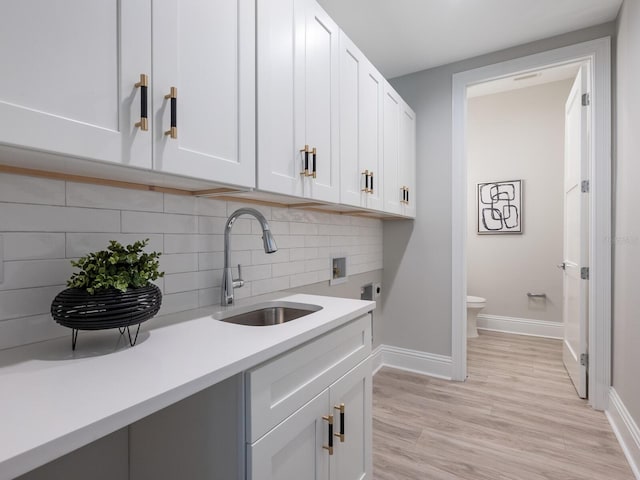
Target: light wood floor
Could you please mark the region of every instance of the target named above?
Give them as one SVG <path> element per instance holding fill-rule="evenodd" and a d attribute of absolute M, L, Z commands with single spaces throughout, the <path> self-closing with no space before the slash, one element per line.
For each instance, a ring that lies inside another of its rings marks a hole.
<path fill-rule="evenodd" d="M 577 396 L 563 367 L 561 341 L 481 331 L 481 336 L 468 342 L 468 380 L 464 382 L 451 382 L 386 368 L 382 369 L 374 378 L 374 418 L 373 422 L 374 479 L 379 480 L 543 480 L 634 480 L 633 475 L 604 414 L 593 410 Z"/>

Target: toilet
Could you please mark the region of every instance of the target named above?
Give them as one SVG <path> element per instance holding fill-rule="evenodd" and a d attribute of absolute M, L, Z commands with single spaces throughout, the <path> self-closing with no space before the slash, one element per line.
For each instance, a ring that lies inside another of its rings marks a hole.
<path fill-rule="evenodd" d="M 477 324 L 477 316 L 482 309 L 486 306 L 486 299 L 481 297 L 471 296 L 467 296 L 467 338 L 473 338 L 478 337 Z"/>

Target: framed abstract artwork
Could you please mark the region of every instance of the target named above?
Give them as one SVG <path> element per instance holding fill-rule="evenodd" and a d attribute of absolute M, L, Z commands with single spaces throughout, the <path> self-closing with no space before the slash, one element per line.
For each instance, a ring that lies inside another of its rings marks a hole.
<path fill-rule="evenodd" d="M 477 206 L 478 234 L 519 234 L 523 233 L 522 224 L 523 219 L 522 214 L 522 180 L 480 183 L 477 186 Z"/>

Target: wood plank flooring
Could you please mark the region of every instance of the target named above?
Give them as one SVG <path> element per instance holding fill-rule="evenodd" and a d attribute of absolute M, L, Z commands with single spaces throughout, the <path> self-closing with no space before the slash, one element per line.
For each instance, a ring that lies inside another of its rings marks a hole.
<path fill-rule="evenodd" d="M 468 378 L 466 382 L 450 382 L 383 367 L 373 379 L 374 480 L 634 480 L 633 475 L 604 414 L 593 410 L 582 400 L 578 398 L 562 364 L 562 343 L 557 340 L 481 331 L 480 337 L 468 342 Z"/>

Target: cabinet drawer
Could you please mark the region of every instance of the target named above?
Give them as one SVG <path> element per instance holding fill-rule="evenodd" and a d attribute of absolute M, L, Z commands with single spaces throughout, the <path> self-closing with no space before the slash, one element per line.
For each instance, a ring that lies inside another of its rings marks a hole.
<path fill-rule="evenodd" d="M 247 422 L 246 427 L 247 442 L 254 442 L 287 417 L 368 356 L 371 351 L 371 316 L 368 314 L 302 346 L 288 352 L 246 373 Z"/>

